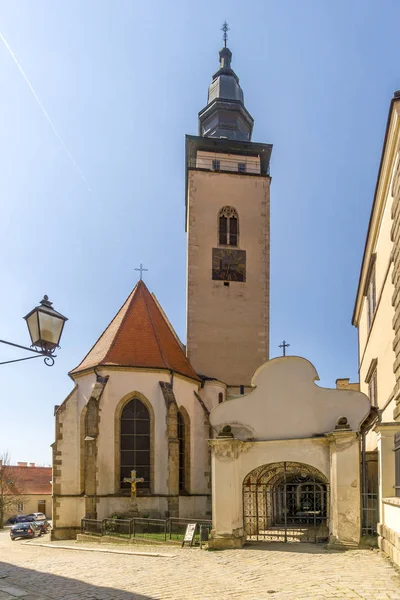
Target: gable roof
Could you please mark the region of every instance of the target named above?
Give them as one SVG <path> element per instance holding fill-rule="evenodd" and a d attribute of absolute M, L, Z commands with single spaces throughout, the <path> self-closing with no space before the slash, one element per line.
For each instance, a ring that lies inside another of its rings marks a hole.
<path fill-rule="evenodd" d="M 28 495 L 32 494 L 43 495 L 51 495 L 52 491 L 52 487 L 51 483 L 52 477 L 52 467 L 21 466 L 9 466 L 7 465 L 3 467 L 6 477 L 8 473 L 12 480 L 12 484 L 10 487 L 10 493 L 19 493 Z"/>
<path fill-rule="evenodd" d="M 179 373 L 195 380 L 199 378 L 190 364 L 171 328 L 144 282 L 140 280 L 114 318 L 79 365 L 71 371 L 70 375 L 101 365 L 166 369 Z"/>

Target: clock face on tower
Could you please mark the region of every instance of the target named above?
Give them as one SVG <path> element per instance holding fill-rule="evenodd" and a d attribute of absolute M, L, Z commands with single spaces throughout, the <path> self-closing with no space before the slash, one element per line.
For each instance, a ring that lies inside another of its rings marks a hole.
<path fill-rule="evenodd" d="M 235 281 L 243 282 L 246 281 L 246 251 L 226 248 L 212 248 L 212 280 Z"/>

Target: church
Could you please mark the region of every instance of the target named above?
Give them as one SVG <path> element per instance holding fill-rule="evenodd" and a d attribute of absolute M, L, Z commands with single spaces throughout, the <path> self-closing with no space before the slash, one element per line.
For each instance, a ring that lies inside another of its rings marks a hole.
<path fill-rule="evenodd" d="M 240 547 L 247 539 L 291 541 L 300 525 L 305 536 L 317 541 L 331 538 L 342 544 L 357 544 L 360 536 L 360 474 L 359 431 L 371 412 L 369 399 L 344 382 L 340 389 L 327 390 L 316 386 L 317 372 L 307 360 L 296 356 L 269 360 L 270 166 L 272 144 L 252 141 L 253 119 L 245 106 L 243 92 L 231 64 L 232 54 L 225 43 L 219 54 L 220 64 L 208 89 L 208 104 L 198 114 L 198 136 L 186 135 L 187 322 L 187 341 L 184 347 L 155 296 L 141 278 L 121 308 L 80 363 L 68 373 L 75 384 L 69 396 L 55 409 L 55 441 L 53 445 L 53 539 L 73 538 L 80 530 L 81 518 L 101 519 L 129 514 L 131 504 L 130 471 L 137 471 L 137 513 L 142 517 L 163 518 L 170 517 L 214 519 L 211 543 L 215 547 Z"/>

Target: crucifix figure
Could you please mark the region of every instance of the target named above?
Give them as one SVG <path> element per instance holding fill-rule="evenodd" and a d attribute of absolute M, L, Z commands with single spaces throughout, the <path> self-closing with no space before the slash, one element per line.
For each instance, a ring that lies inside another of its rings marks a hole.
<path fill-rule="evenodd" d="M 286 348 L 290 346 L 289 342 L 288 344 L 284 339 L 282 343 L 278 346 L 283 349 L 283 356 L 286 356 Z"/>
<path fill-rule="evenodd" d="M 131 497 L 132 499 L 136 499 L 136 483 L 139 483 L 144 482 L 144 478 L 137 478 L 136 475 L 136 470 L 131 470 L 131 477 L 129 478 L 124 478 L 123 481 L 125 483 L 130 483 L 131 485 Z"/>
<path fill-rule="evenodd" d="M 138 517 L 139 513 L 137 504 L 136 499 L 136 484 L 144 481 L 144 478 L 136 478 L 136 470 L 131 470 L 131 478 L 124 478 L 122 482 L 131 484 L 131 504 L 128 513 L 130 517 Z"/>
<path fill-rule="evenodd" d="M 148 271 L 148 269 L 144 268 L 142 264 L 143 263 L 140 263 L 140 267 L 139 268 L 135 268 L 135 271 L 139 271 L 140 273 L 140 279 L 141 281 L 143 277 L 143 273 L 144 271 Z"/>
<path fill-rule="evenodd" d="M 223 35 L 224 47 L 226 47 L 227 43 L 228 36 L 227 33 L 229 31 L 229 27 L 227 22 L 225 20 L 221 29 L 223 31 Z"/>

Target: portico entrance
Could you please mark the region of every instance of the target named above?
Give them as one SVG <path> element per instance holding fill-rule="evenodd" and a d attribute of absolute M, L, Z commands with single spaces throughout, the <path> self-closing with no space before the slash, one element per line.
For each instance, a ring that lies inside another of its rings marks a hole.
<path fill-rule="evenodd" d="M 306 464 L 294 462 L 280 462 L 258 467 L 246 476 L 243 483 L 243 505 L 244 531 L 248 541 L 323 542 L 328 539 L 329 527 L 329 486 L 326 477 L 314 467 Z"/>

